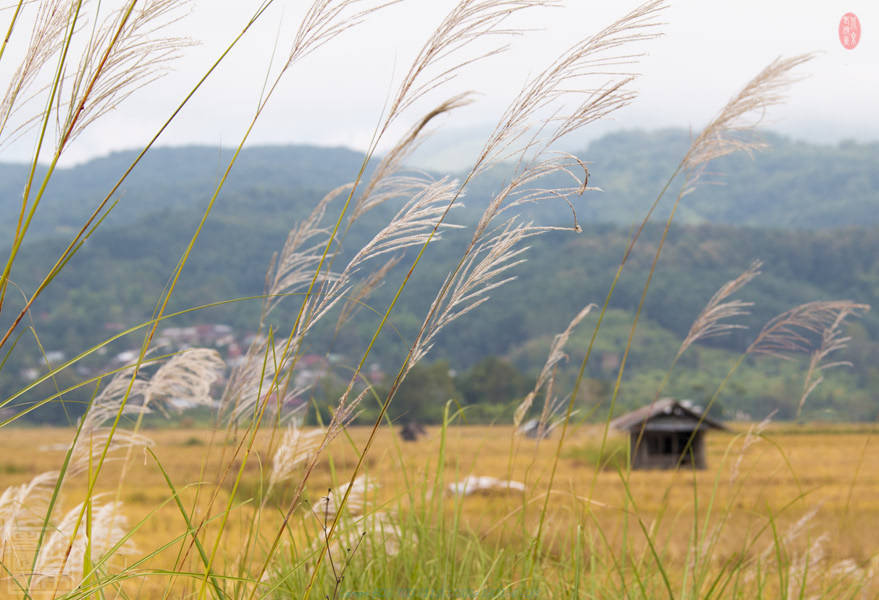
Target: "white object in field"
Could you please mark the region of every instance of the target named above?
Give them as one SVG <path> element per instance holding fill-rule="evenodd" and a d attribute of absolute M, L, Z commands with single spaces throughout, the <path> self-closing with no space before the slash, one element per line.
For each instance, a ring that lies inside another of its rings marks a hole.
<path fill-rule="evenodd" d="M 489 476 L 468 476 L 458 482 L 449 484 L 448 489 L 450 493 L 460 496 L 466 496 L 481 491 L 499 490 L 524 491 L 525 487 L 523 483 L 515 481 L 503 480 Z"/>

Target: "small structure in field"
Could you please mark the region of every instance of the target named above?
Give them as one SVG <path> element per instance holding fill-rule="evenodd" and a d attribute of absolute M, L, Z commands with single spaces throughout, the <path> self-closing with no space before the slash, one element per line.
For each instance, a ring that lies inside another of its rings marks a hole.
<path fill-rule="evenodd" d="M 671 469 L 679 466 L 706 469 L 704 433 L 710 429 L 725 430 L 726 428 L 722 423 L 705 415 L 700 408 L 685 400 L 681 402 L 671 398 L 664 398 L 644 407 L 623 415 L 612 421 L 610 425 L 616 429 L 629 432 L 632 469 Z"/>
<path fill-rule="evenodd" d="M 401 427 L 400 434 L 404 441 L 415 441 L 426 433 L 424 426 L 413 420 L 411 420 Z"/>

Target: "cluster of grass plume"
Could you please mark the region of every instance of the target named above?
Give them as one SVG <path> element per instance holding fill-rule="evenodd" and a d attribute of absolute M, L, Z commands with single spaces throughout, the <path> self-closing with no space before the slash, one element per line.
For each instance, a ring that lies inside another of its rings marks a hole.
<path fill-rule="evenodd" d="M 157 301 L 152 318 L 76 355 L 0 403 L 14 409 L 4 426 L 80 387 L 94 391 L 86 412 L 76 425 L 61 466 L 5 491 L 0 499 L 2 562 L 9 584 L 20 597 L 131 597 L 146 588 L 165 597 L 203 598 L 460 596 L 502 598 L 541 597 L 779 597 L 856 590 L 869 575 L 863 566 L 844 564 L 815 577 L 821 558 L 820 536 L 802 556 L 787 550 L 807 524 L 781 532 L 772 513 L 734 557 L 718 565 L 719 540 L 732 506 L 694 508 L 692 541 L 684 567 L 676 571 L 661 541 L 666 512 L 647 523 L 631 493 L 622 507 L 621 545 L 611 538 L 592 496 L 600 468 L 585 496 L 555 489 L 558 463 L 563 459 L 586 366 L 620 274 L 644 227 L 680 173 L 684 175 L 643 290 L 601 433 L 584 454 L 604 469 L 614 465 L 628 492 L 629 472 L 607 431 L 644 301 L 678 204 L 700 181 L 710 161 L 725 154 L 759 148 L 751 133 L 756 118 L 781 99 L 792 74 L 809 56 L 774 60 L 741 90 L 697 136 L 634 232 L 601 308 L 588 304 L 555 339 L 536 386 L 515 411 L 515 424 L 536 409 L 540 432 L 557 431 L 550 472 L 527 478 L 516 507 L 483 533 L 464 524 L 464 499 L 446 497 L 444 443 L 435 461 L 394 500 L 377 506 L 367 466 L 373 443 L 402 382 L 452 322 L 471 316 L 509 281 L 526 255 L 528 239 L 554 229 L 580 233 L 573 200 L 592 190 L 584 160 L 555 150 L 559 140 L 633 102 L 637 57 L 660 32 L 664 1 L 651 0 L 571 47 L 525 83 L 500 117 L 470 169 L 459 180 L 403 171 L 403 164 L 430 124 L 473 100 L 471 94 L 451 93 L 421 115 L 419 103 L 444 93 L 456 74 L 504 51 L 506 38 L 522 32 L 507 25 L 511 15 L 557 5 L 556 0 L 460 0 L 434 29 L 391 94 L 352 182 L 331 191 L 293 229 L 268 267 L 257 334 L 215 405 L 210 388 L 226 367 L 217 353 L 199 348 L 163 356 L 153 343 L 159 324 L 207 306 L 168 312 L 175 289 L 241 150 L 293 66 L 395 1 L 314 0 L 277 63 L 201 217 Z M 13 267 L 60 158 L 89 125 L 155 79 L 188 42 L 161 34 L 187 4 L 169 0 L 125 0 L 111 7 L 89 0 L 22 0 L 12 7 L 0 59 L 8 61 L 7 44 L 22 44 L 25 59 L 11 79 L 0 109 L 0 141 L 32 134 L 35 148 L 16 229 L 0 281 L 0 310 L 11 314 L 0 341 L 4 364 L 23 334 L 40 341 L 35 326 L 26 326 L 30 308 L 115 206 L 114 193 L 181 110 L 275 4 L 274 0 L 257 2 L 252 16 L 87 218 L 34 290 L 24 293 L 20 308 L 10 302 Z M 452 269 L 442 282 L 385 395 L 379 397 L 361 373 L 413 272 L 447 228 L 472 178 L 503 161 L 515 164 L 510 177 L 486 205 Z M 359 352 L 328 424 L 304 433 L 281 408 L 298 393 L 294 374 L 316 326 L 333 317 L 338 332 L 379 285 L 400 270 L 405 272 L 368 345 Z M 767 323 L 718 387 L 714 399 L 746 356 L 813 353 L 800 406 L 819 382 L 829 355 L 844 345 L 843 321 L 869 308 L 846 300 L 798 306 Z M 172 397 L 216 409 L 198 480 L 177 482 L 142 429 L 145 413 L 169 411 Z M 15 402 L 122 336 L 143 336 L 134 362 L 28 404 Z M 670 365 L 695 342 L 730 330 L 748 303 L 727 299 L 760 271 L 757 264 L 712 297 Z M 135 484 L 125 474 L 138 448 L 167 483 L 166 500 L 132 525 L 127 522 L 122 492 Z M 367 397 L 382 407 L 351 468 L 338 468 L 325 451 L 341 435 Z M 559 389 L 555 374 L 572 331 L 595 313 L 594 332 L 572 390 Z M 400 205 L 390 221 L 349 257 L 339 251 L 362 215 L 388 201 Z M 537 226 L 517 216 L 522 205 L 561 201 L 572 210 L 570 223 Z M 167 507 L 175 512 L 177 531 L 156 547 L 138 547 L 138 532 Z M 323 496 L 308 487 L 314 472 L 326 465 L 336 485 Z M 375 154 L 397 123 L 407 120 L 413 124 L 380 160 Z M 552 517 L 563 506 L 581 515 L 573 531 L 556 528 Z M 107 466 L 115 458 L 123 463 L 117 481 L 108 481 Z M 541 181 L 562 174 L 568 185 L 544 189 Z M 527 441 L 511 438 L 509 464 Z M 455 418 L 447 410 L 441 437 Z M 44 175 L 37 177 L 39 162 L 50 163 Z M 293 317 L 281 316 L 281 305 L 291 308 Z M 396 457 L 405 473 L 404 451 Z"/>

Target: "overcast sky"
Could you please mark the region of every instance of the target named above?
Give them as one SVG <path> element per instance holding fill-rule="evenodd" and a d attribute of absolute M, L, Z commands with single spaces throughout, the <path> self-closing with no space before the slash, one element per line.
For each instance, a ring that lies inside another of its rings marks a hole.
<path fill-rule="evenodd" d="M 776 56 L 819 51 L 818 57 L 802 71 L 810 77 L 791 88 L 789 103 L 768 115 L 767 126 L 810 141 L 833 142 L 846 138 L 879 140 L 879 41 L 879 4 L 873 0 L 741 0 L 727 2 L 673 1 L 664 16 L 663 37 L 641 44 L 636 51 L 647 53 L 633 69 L 642 75 L 635 85 L 640 94 L 635 104 L 583 134 L 583 140 L 616 128 L 680 126 L 696 128 L 705 123 L 745 82 Z M 384 102 L 428 34 L 454 3 L 449 0 L 407 0 L 372 16 L 369 21 L 322 48 L 290 71 L 249 139 L 251 144 L 308 143 L 365 148 Z M 513 40 L 510 51 L 474 67 L 422 106 L 466 89 L 480 92 L 479 100 L 442 124 L 463 136 L 468 130 L 489 127 L 528 77 L 537 73 L 577 39 L 591 35 L 638 4 L 630 1 L 568 0 L 562 8 L 532 10 L 513 23 L 533 30 Z M 257 3 L 251 0 L 198 0 L 177 29 L 200 44 L 187 49 L 173 71 L 158 84 L 142 90 L 76 140 L 67 157 L 67 164 L 144 143 L 175 105 L 241 27 Z M 160 141 L 160 145 L 205 144 L 215 146 L 237 144 L 255 107 L 276 40 L 279 54 L 285 54 L 305 1 L 276 0 L 276 5 L 238 47 Z M 848 11 L 858 15 L 863 35 L 855 50 L 844 50 L 838 36 L 839 19 Z M 31 149 L 29 144 L 6 148 L 0 160 L 23 159 Z M 417 118 L 416 109 L 401 126 Z"/>

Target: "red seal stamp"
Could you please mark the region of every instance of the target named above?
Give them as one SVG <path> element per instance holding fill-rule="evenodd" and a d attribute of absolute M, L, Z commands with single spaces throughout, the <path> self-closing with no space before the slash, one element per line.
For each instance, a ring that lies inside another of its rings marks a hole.
<path fill-rule="evenodd" d="M 850 12 L 843 15 L 840 21 L 838 31 L 839 38 L 844 48 L 851 50 L 857 46 L 860 40 L 861 34 L 861 27 L 858 17 L 853 13 Z"/>

